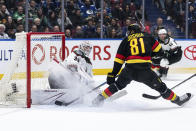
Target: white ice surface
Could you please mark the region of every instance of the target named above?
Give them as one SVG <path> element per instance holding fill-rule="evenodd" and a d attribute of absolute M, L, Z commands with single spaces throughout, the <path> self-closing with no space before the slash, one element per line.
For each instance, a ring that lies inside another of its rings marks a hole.
<path fill-rule="evenodd" d="M 146 86 L 137 82 L 133 82 L 125 88 L 129 93 L 125 96 L 111 103 L 107 102 L 101 107 L 89 107 L 85 105 L 72 105 L 68 107 L 61 107 L 53 105 L 47 106 L 33 106 L 29 109 L 23 108 L 0 108 L 0 131 L 196 131 L 196 96 L 191 99 L 184 107 L 179 107 L 161 98 L 157 100 L 152 100 L 146 99 L 142 97 L 142 93 L 147 93 L 155 95 L 159 95 L 157 93 Z M 178 94 L 181 95 L 186 92 L 190 92 L 196 95 L 196 77 L 177 87 L 174 91 Z M 168 86 L 170 88 L 190 76 L 192 74 L 170 74 L 165 82 Z M 107 76 L 94 76 L 98 84 L 104 82 Z M 107 87 L 106 84 L 103 89 Z"/>

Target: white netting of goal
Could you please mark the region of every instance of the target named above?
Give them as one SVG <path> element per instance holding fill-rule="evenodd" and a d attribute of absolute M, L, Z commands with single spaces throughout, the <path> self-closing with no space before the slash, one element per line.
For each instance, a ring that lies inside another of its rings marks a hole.
<path fill-rule="evenodd" d="M 0 106 L 3 107 L 7 106 L 12 107 L 10 106 L 17 107 L 31 107 L 31 90 L 44 89 L 48 88 L 48 83 L 47 79 L 49 72 L 50 67 L 54 66 L 53 58 L 60 60 L 64 59 L 65 55 L 64 51 L 65 47 L 65 37 L 63 33 L 28 33 L 22 32 L 24 33 L 16 33 L 16 40 L 13 49 L 13 54 L 11 60 L 7 66 L 3 77 L 0 82 Z"/>

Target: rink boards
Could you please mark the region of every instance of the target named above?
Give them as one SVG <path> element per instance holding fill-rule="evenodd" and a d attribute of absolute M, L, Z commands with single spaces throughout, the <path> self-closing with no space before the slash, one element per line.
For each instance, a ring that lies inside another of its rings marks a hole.
<path fill-rule="evenodd" d="M 104 75 L 112 69 L 113 65 L 113 61 L 115 57 L 116 52 L 121 41 L 120 39 L 112 40 L 114 39 L 92 39 L 88 40 L 84 39 L 70 39 L 65 41 L 66 47 L 65 52 L 66 58 L 74 49 L 78 48 L 78 45 L 83 42 L 86 41 L 90 42 L 93 46 L 92 53 L 91 51 L 90 57 L 92 61 L 93 65 L 93 71 L 94 75 Z M 49 68 L 50 67 L 57 66 L 53 63 L 52 59 L 53 57 L 57 57 L 60 61 L 61 55 L 60 57 L 61 51 L 60 47 L 59 42 L 52 41 L 53 45 L 49 44 L 47 46 L 47 42 L 44 44 L 38 41 L 39 46 L 36 44 L 31 47 L 32 48 L 32 66 L 34 67 L 32 71 L 34 77 L 47 77 Z M 170 73 L 196 73 L 196 40 L 192 39 L 193 40 L 176 40 L 176 41 L 182 48 L 183 52 L 183 56 L 181 61 L 175 64 L 170 66 Z M 15 40 L 1 40 L 0 43 L 0 77 L 2 77 L 6 70 L 7 70 L 8 64 L 12 58 L 13 50 L 14 52 L 13 47 L 15 43 Z M 24 55 L 20 57 L 24 59 L 23 60 L 22 62 L 25 66 L 25 54 L 22 54 Z M 24 75 L 24 71 L 23 73 L 19 75 Z M 35 48 L 37 50 L 33 50 Z M 33 55 L 36 54 L 38 55 Z"/>

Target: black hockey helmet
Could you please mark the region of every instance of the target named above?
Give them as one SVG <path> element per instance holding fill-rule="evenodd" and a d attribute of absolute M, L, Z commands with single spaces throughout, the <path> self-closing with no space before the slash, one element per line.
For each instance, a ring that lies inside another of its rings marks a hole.
<path fill-rule="evenodd" d="M 131 34 L 136 33 L 140 33 L 141 31 L 140 27 L 137 23 L 133 23 L 135 24 L 132 24 L 128 26 L 128 30 Z"/>

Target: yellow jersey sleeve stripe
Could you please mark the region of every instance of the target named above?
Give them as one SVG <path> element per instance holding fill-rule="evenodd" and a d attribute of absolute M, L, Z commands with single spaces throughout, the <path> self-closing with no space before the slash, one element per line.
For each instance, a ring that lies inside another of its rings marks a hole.
<path fill-rule="evenodd" d="M 106 98 L 108 98 L 109 97 L 103 90 L 102 95 Z"/>
<path fill-rule="evenodd" d="M 154 52 L 158 52 L 161 48 L 161 44 L 160 44 L 152 51 Z"/>
<path fill-rule="evenodd" d="M 124 64 L 124 60 L 118 59 L 120 58 L 115 58 L 115 60 L 114 61 L 121 64 Z"/>
<path fill-rule="evenodd" d="M 172 99 L 170 100 L 173 101 L 174 101 L 176 97 L 176 96 L 175 92 L 174 95 Z"/>

